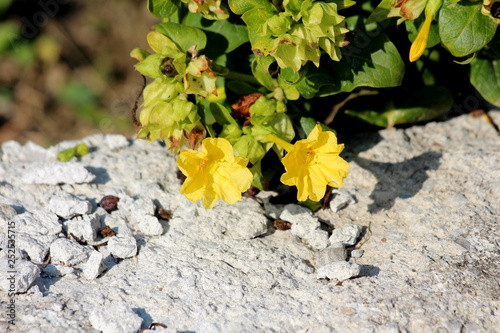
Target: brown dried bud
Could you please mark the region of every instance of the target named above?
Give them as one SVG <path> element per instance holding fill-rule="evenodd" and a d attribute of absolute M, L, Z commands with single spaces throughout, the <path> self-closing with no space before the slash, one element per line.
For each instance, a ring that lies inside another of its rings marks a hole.
<path fill-rule="evenodd" d="M 109 226 L 105 226 L 105 227 L 99 230 L 100 235 L 105 238 L 108 237 L 112 237 L 116 235 L 116 234 Z"/>
<path fill-rule="evenodd" d="M 277 220 L 274 220 L 274 227 L 279 230 L 283 230 L 281 231 L 287 230 L 291 228 L 291 223 L 287 221 L 279 219 L 275 219 Z"/>

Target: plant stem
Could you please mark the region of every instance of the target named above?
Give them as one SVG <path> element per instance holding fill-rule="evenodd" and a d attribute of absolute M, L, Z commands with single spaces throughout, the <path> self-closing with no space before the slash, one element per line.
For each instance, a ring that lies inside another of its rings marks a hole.
<path fill-rule="evenodd" d="M 226 79 L 239 81 L 248 82 L 248 83 L 260 85 L 260 83 L 256 80 L 254 76 L 247 74 L 232 71 L 228 71 L 228 73 L 220 76 L 227 78 Z"/>

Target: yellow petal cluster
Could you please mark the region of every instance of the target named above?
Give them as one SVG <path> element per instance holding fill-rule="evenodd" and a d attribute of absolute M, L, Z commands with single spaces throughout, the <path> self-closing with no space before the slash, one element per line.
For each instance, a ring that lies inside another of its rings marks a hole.
<path fill-rule="evenodd" d="M 228 204 L 233 204 L 242 199 L 241 194 L 250 188 L 253 179 L 253 175 L 247 167 L 248 159 L 234 156 L 233 148 L 227 139 L 220 138 L 207 138 L 202 141 L 201 151 L 197 151 L 190 149 L 182 149 L 177 159 L 177 163 L 181 172 L 187 177 L 180 190 L 189 200 L 195 202 L 201 199 L 203 200 L 203 206 L 208 209 L 212 208 L 220 198 Z"/>
<path fill-rule="evenodd" d="M 334 187 L 339 187 L 343 185 L 343 178 L 347 176 L 349 167 L 349 163 L 339 156 L 344 148 L 344 144 L 337 144 L 337 140 L 336 135 L 332 132 L 323 132 L 320 125 L 316 125 L 307 138 L 296 142 L 293 147 L 282 160 L 284 166 L 286 171 L 281 177 L 281 182 L 286 185 L 292 186 L 296 186 L 298 191 L 297 199 L 300 201 L 305 201 L 309 198 L 314 201 L 319 201 L 324 196 L 327 185 Z"/>

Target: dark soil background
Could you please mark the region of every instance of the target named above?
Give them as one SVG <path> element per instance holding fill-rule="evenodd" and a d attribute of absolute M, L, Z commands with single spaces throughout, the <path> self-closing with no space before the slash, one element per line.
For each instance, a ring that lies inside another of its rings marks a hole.
<path fill-rule="evenodd" d="M 146 35 L 151 26 L 159 22 L 146 8 L 146 1 L 136 0 L 110 0 L 106 1 L 88 0 L 69 1 L 65 0 L 22 0 L 10 1 L 0 0 L 0 142 L 14 140 L 24 143 L 30 140 L 45 146 L 64 140 L 81 138 L 92 133 L 120 133 L 132 137 L 134 133 L 130 118 L 130 112 L 142 86 L 143 79 L 134 69 L 135 59 L 130 58 L 129 53 L 135 47 L 147 48 Z"/>

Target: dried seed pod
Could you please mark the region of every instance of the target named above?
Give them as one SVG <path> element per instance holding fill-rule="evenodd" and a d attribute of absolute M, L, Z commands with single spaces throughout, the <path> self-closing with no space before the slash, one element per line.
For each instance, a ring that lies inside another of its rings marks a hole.
<path fill-rule="evenodd" d="M 121 200 L 118 197 L 110 195 L 106 195 L 108 196 L 104 196 L 99 203 L 99 206 L 106 210 L 109 213 L 113 211 L 117 210 L 117 205 L 119 200 Z"/>

